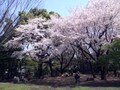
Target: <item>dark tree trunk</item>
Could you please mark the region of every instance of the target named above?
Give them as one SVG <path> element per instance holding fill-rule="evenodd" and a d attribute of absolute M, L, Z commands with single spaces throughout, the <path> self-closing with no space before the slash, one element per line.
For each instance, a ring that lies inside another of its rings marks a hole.
<path fill-rule="evenodd" d="M 112 71 L 114 72 L 114 75 L 116 78 L 117 74 L 117 70 Z"/>
<path fill-rule="evenodd" d="M 4 70 L 0 70 L 0 81 L 4 81 L 5 79 L 5 70 L 3 69 Z"/>
<path fill-rule="evenodd" d="M 53 72 L 52 63 L 50 59 L 49 63 L 50 73 L 51 77 L 55 76 L 53 74 Z"/>
<path fill-rule="evenodd" d="M 106 80 L 106 72 L 105 67 L 101 67 L 100 73 L 101 71 L 101 80 Z"/>
<path fill-rule="evenodd" d="M 60 70 L 60 74 L 63 74 L 64 72 L 64 71 L 61 65 Z"/>
<path fill-rule="evenodd" d="M 93 77 L 93 78 L 97 78 L 96 77 L 92 64 L 90 60 L 89 62 L 91 73 Z"/>
<path fill-rule="evenodd" d="M 63 68 L 63 58 L 62 56 L 62 61 L 60 61 L 60 74 L 62 75 L 64 71 Z"/>
<path fill-rule="evenodd" d="M 40 79 L 43 75 L 43 69 L 42 64 L 44 63 L 39 63 L 38 66 L 38 78 Z"/>

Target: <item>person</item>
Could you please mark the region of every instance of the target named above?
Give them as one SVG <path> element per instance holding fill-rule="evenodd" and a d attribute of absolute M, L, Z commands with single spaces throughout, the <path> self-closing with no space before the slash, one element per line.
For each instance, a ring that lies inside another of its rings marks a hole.
<path fill-rule="evenodd" d="M 18 76 L 14 76 L 13 81 L 13 83 L 19 83 L 20 81 L 19 77 Z"/>
<path fill-rule="evenodd" d="M 75 80 L 75 83 L 78 83 L 80 81 L 80 77 L 78 71 L 77 74 L 76 72 L 74 76 Z"/>

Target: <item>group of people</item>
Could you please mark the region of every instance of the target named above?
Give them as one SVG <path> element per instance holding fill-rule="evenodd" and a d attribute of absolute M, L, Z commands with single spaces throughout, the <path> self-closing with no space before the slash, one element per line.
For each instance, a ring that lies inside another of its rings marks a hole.
<path fill-rule="evenodd" d="M 65 73 L 60 76 L 65 77 L 73 76 L 75 81 L 75 83 L 79 83 L 80 81 L 80 73 L 78 72 L 74 73 L 70 74 L 72 73 Z"/>
<path fill-rule="evenodd" d="M 24 82 L 24 83 L 28 82 L 28 79 L 23 76 L 21 78 L 17 76 L 14 76 L 13 81 L 15 83 Z"/>

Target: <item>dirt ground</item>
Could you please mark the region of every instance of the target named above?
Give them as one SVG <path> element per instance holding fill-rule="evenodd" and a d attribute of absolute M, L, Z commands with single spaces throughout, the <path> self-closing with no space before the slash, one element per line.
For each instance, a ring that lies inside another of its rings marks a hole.
<path fill-rule="evenodd" d="M 100 77 L 98 76 L 93 80 L 86 81 L 88 80 L 86 79 L 91 77 L 91 75 L 87 75 L 81 74 L 80 76 L 80 80 L 77 84 L 78 85 L 83 86 L 87 86 L 91 87 L 89 86 L 94 87 L 103 87 L 101 86 L 106 87 L 120 87 L 120 78 L 116 78 L 112 76 L 107 76 L 107 80 L 100 80 Z M 36 84 L 45 85 L 50 85 L 55 87 L 60 86 L 71 86 L 71 87 L 75 85 L 76 85 L 75 81 L 74 76 L 70 76 L 66 77 L 64 76 L 60 76 L 58 77 L 49 77 L 42 79 L 33 80 L 32 83 Z"/>

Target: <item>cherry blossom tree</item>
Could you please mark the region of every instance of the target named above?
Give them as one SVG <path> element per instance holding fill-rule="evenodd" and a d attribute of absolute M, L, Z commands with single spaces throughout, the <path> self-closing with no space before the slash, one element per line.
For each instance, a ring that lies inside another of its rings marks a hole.
<path fill-rule="evenodd" d="M 85 57 L 86 56 L 90 61 L 91 70 L 92 72 L 94 77 L 95 77 L 93 68 L 92 67 L 91 62 L 96 62 L 99 58 L 102 55 L 107 54 L 108 50 L 103 50 L 103 46 L 108 43 L 111 43 L 113 39 L 119 35 L 120 25 L 120 1 L 118 0 L 89 0 L 89 2 L 86 7 L 78 8 L 74 9 L 70 15 L 66 17 L 60 18 L 53 18 L 52 20 L 53 26 L 51 30 L 51 32 L 55 32 L 53 33 L 53 37 L 55 35 L 62 37 L 67 40 L 72 41 L 75 46 L 81 50 Z M 107 69 L 107 67 L 102 67 L 101 65 L 100 69 L 101 73 L 101 79 L 105 79 L 105 71 L 103 71 Z"/>
<path fill-rule="evenodd" d="M 15 37 L 7 43 L 8 47 L 12 47 L 13 45 L 17 47 L 19 46 L 24 48 L 23 52 L 19 52 L 20 56 L 26 54 L 28 54 L 37 59 L 41 62 L 44 62 L 41 60 L 48 60 L 53 57 L 56 56 L 63 55 L 65 52 L 67 49 L 69 54 L 69 49 L 73 51 L 73 53 L 70 57 L 69 60 L 75 56 L 74 49 L 74 48 L 78 48 L 83 56 L 87 58 L 89 61 L 90 66 L 93 77 L 95 77 L 94 69 L 92 64 L 97 62 L 100 56 L 107 54 L 108 54 L 108 50 L 103 50 L 103 46 L 108 43 L 111 43 L 114 38 L 118 36 L 119 36 L 120 24 L 120 1 L 118 0 L 89 0 L 89 3 L 84 7 L 77 8 L 73 10 L 69 16 L 63 17 L 51 17 L 51 19 L 46 22 L 46 20 L 40 18 L 36 18 L 28 21 L 28 24 L 24 25 L 20 25 L 16 30 L 18 33 L 16 37 Z M 101 79 L 106 79 L 105 74 L 106 74 L 107 66 L 106 68 L 107 64 L 105 67 L 101 65 L 100 68 L 101 75 Z M 64 63 L 62 58 L 64 57 L 63 56 L 59 58 L 58 58 L 60 62 Z M 48 28 L 44 28 L 47 24 Z M 70 62 L 67 59 L 68 63 Z"/>
<path fill-rule="evenodd" d="M 17 48 L 19 47 L 23 49 L 22 51 L 14 52 L 12 56 L 13 57 L 19 57 L 17 58 L 21 59 L 25 56 L 23 55 L 28 55 L 32 58 L 38 61 L 39 65 L 39 68 L 42 68 L 42 64 L 45 63 L 47 63 L 49 65 L 51 72 L 51 76 L 53 76 L 52 64 L 53 58 L 56 58 L 58 62 L 60 65 L 59 70 L 61 74 L 64 72 L 64 71 L 69 65 L 73 59 L 75 54 L 75 49 L 74 51 L 73 45 L 69 44 L 71 43 L 65 39 L 61 37 L 53 36 L 51 30 L 48 29 L 52 26 L 51 25 L 50 21 L 47 22 L 46 19 L 39 18 L 35 18 L 28 21 L 28 24 L 24 25 L 19 25 L 18 29 L 17 27 L 16 29 L 16 33 L 14 37 L 8 42 L 6 44 L 7 47 L 10 48 Z M 45 28 L 48 27 L 50 27 L 49 28 Z M 40 72 L 42 72 L 41 70 Z M 40 74 L 39 76 L 41 76 Z"/>

